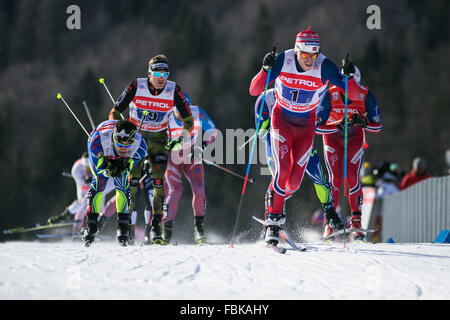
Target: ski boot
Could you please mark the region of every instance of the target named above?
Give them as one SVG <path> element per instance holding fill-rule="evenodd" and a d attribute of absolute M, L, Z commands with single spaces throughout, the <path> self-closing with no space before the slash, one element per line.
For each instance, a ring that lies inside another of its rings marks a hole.
<path fill-rule="evenodd" d="M 265 235 L 265 240 L 268 245 L 277 245 L 280 241 L 280 235 L 279 233 L 282 228 L 281 226 L 285 223 L 286 217 L 285 219 L 285 215 L 281 214 L 276 214 L 270 213 L 267 219 L 265 220 L 267 224 L 267 227 Z"/>
<path fill-rule="evenodd" d="M 266 222 L 268 222 L 268 220 L 271 215 L 269 212 L 270 209 L 271 211 L 272 205 L 273 191 L 267 191 L 265 195 L 265 210 L 264 217 Z M 286 216 L 286 200 L 292 196 L 291 194 L 290 196 L 286 197 L 283 206 L 281 215 L 277 214 L 273 214 L 272 213 L 273 217 L 281 216 L 281 224 L 284 224 Z M 266 239 L 269 222 L 267 225 L 263 227 L 263 229 L 260 235 L 260 239 L 267 241 Z M 276 242 L 277 244 L 279 241 L 279 235 L 277 235 L 278 239 Z"/>
<path fill-rule="evenodd" d="M 164 220 L 163 227 L 163 234 L 162 236 L 163 240 L 169 243 L 172 235 L 173 227 L 173 223 L 175 222 L 168 220 Z"/>
<path fill-rule="evenodd" d="M 329 204 L 325 204 L 324 206 L 325 216 L 326 222 L 323 235 L 323 239 L 327 237 L 334 232 L 342 229 L 346 227 L 344 223 L 336 212 L 333 205 Z M 326 240 L 329 240 L 333 241 L 336 239 L 333 237 L 330 238 Z"/>
<path fill-rule="evenodd" d="M 151 243 L 154 244 L 166 245 L 169 243 L 163 239 L 162 234 L 162 214 L 153 214 L 152 219 L 151 225 L 150 234 Z"/>
<path fill-rule="evenodd" d="M 118 217 L 117 230 L 117 239 L 119 243 L 123 246 L 127 246 L 128 242 L 130 238 L 129 221 L 129 214 L 127 213 L 120 213 L 116 216 Z"/>
<path fill-rule="evenodd" d="M 96 234 L 98 230 L 97 225 L 98 213 L 94 213 L 92 212 L 87 214 L 86 227 L 84 230 L 83 237 L 82 237 L 85 243 L 85 246 L 88 247 L 92 244 L 95 238 L 95 234 Z"/>
<path fill-rule="evenodd" d="M 203 244 L 207 243 L 206 233 L 206 229 L 204 221 L 205 220 L 205 216 L 195 216 L 194 219 L 194 240 L 196 244 Z"/>
<path fill-rule="evenodd" d="M 361 212 L 358 212 L 354 211 L 353 213 L 352 211 L 351 224 L 350 228 L 357 228 L 361 229 Z M 352 235 L 352 237 L 354 241 L 360 240 L 364 240 L 365 238 L 365 237 L 364 233 L 360 232 L 353 232 Z"/>
<path fill-rule="evenodd" d="M 51 225 L 66 222 L 73 221 L 73 215 L 69 212 L 67 208 L 59 215 L 50 217 L 47 221 L 47 224 Z"/>

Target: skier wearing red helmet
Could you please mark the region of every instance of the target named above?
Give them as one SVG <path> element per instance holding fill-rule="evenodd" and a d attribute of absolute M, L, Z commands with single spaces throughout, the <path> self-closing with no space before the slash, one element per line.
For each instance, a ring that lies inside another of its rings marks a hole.
<path fill-rule="evenodd" d="M 320 35 L 309 27 L 297 34 L 295 48 L 287 50 L 277 55 L 273 52 L 266 54 L 263 60 L 263 66 L 259 73 L 252 79 L 249 90 L 251 96 L 256 96 L 264 92 L 266 80 L 268 80 L 269 85 L 275 82 L 275 91 L 277 103 L 272 110 L 271 119 L 271 140 L 275 165 L 275 171 L 266 198 L 270 199 L 269 208 L 269 214 L 266 220 L 268 226 L 265 239 L 268 244 L 277 244 L 279 240 L 279 231 L 285 221 L 285 217 L 282 213 L 285 197 L 290 195 L 299 189 L 311 151 L 316 124 L 316 108 L 329 82 L 341 88 L 345 88 L 345 77 L 333 62 L 320 53 Z M 352 78 L 355 70 L 352 62 L 346 59 L 343 67 L 345 75 L 349 78 L 348 85 L 348 93 L 350 98 L 357 99 L 359 95 L 359 87 Z M 270 68 L 270 78 L 266 79 Z"/>

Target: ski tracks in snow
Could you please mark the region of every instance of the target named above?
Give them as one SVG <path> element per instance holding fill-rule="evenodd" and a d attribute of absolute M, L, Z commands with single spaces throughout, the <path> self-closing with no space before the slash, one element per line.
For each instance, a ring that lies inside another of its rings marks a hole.
<path fill-rule="evenodd" d="M 450 246 L 427 244 L 358 244 L 348 243 L 345 247 L 341 244 L 307 243 L 308 251 L 300 252 L 288 248 L 286 254 L 280 254 L 266 248 L 264 242 L 235 244 L 233 248 L 226 244 L 198 246 L 194 245 L 138 246 L 121 247 L 115 242 L 97 241 L 87 249 L 79 242 L 40 243 L 36 242 L 12 242 L 0 244 L 0 299 L 185 299 L 190 300 L 231 299 L 379 299 L 450 299 L 450 281 L 448 274 L 450 267 Z"/>

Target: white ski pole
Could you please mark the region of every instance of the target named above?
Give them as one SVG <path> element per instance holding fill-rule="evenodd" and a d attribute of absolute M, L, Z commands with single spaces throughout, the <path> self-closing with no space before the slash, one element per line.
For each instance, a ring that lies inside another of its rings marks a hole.
<path fill-rule="evenodd" d="M 248 139 L 250 140 L 248 140 L 243 144 L 239 147 L 239 151 L 240 150 L 251 141 L 256 137 L 256 131 L 254 135 L 253 133 L 253 136 Z"/>

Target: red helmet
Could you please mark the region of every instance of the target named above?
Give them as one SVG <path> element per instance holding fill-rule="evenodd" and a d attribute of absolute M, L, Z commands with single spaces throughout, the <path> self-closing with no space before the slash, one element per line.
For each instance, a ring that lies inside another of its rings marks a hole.
<path fill-rule="evenodd" d="M 299 52 L 301 51 L 311 53 L 315 53 L 319 52 L 320 46 L 320 37 L 318 33 L 312 30 L 310 26 L 309 25 L 307 29 L 302 31 L 297 34 L 295 46 L 295 52 Z"/>

